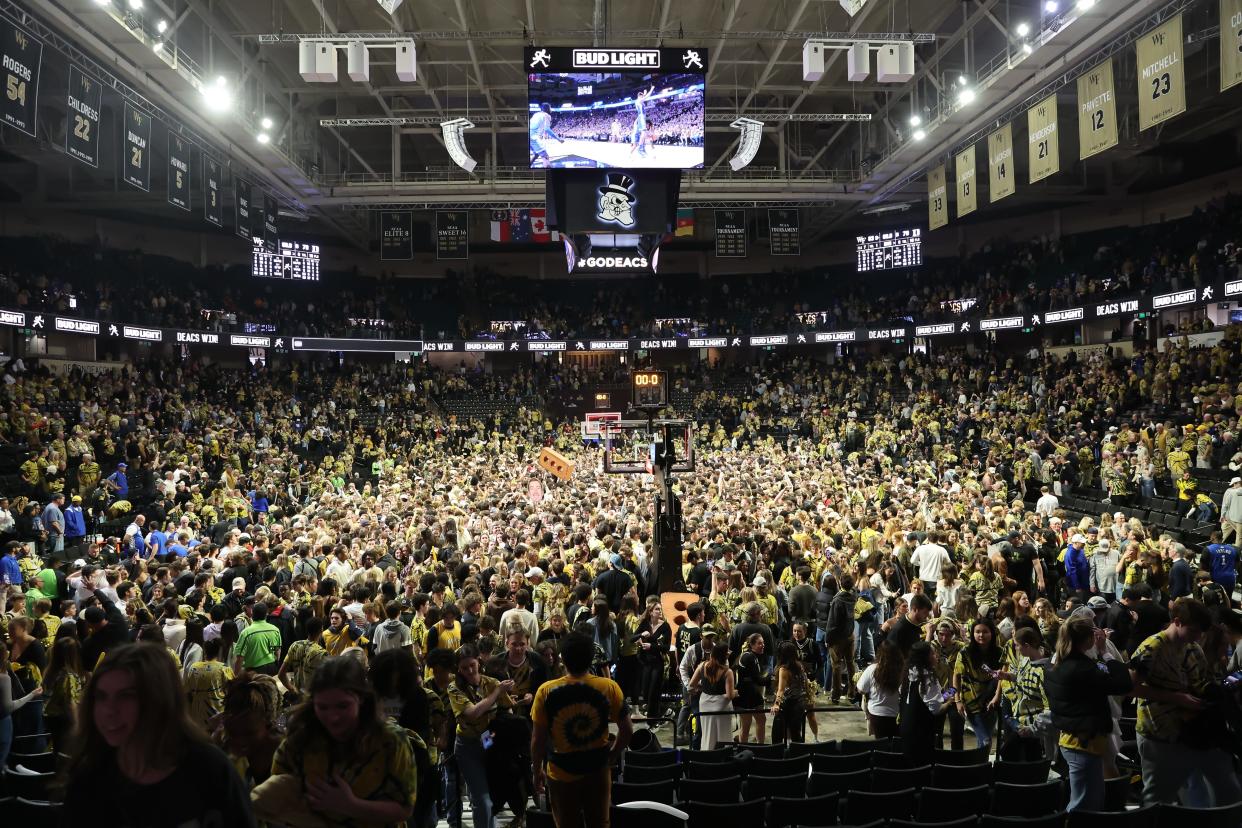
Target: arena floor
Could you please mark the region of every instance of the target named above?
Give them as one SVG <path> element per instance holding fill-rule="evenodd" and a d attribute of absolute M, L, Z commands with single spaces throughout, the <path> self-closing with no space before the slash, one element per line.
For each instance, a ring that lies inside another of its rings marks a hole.
<path fill-rule="evenodd" d="M 704 147 L 692 147 L 653 145 L 644 156 L 632 151 L 632 145 L 628 143 L 618 143 L 580 139 L 567 139 L 562 143 L 548 142 L 549 155 L 555 167 L 590 166 L 589 161 L 601 166 L 616 166 L 636 168 L 694 168 L 703 166 L 704 156 Z"/>

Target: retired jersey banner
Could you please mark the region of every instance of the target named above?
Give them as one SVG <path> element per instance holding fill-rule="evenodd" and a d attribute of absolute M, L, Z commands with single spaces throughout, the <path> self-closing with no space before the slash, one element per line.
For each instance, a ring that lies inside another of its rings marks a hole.
<path fill-rule="evenodd" d="M 151 128 L 151 117 L 126 102 L 124 106 L 124 131 L 122 149 L 122 159 L 123 179 L 131 185 L 145 191 L 150 190 L 151 162 L 150 154 Z"/>
<path fill-rule="evenodd" d="M 960 218 L 975 211 L 977 206 L 977 192 L 975 146 L 971 145 L 955 157 L 955 170 L 957 190 L 957 217 Z"/>
<path fill-rule="evenodd" d="M 69 67 L 69 78 L 67 98 L 68 119 L 66 131 L 66 152 L 71 156 L 93 167 L 99 167 L 99 135 L 102 87 L 100 83 L 83 72 L 72 63 Z"/>
<path fill-rule="evenodd" d="M 217 227 L 222 227 L 222 211 L 220 191 L 222 169 L 219 163 L 204 153 L 203 158 L 206 176 L 203 190 L 204 194 L 204 219 Z"/>
<path fill-rule="evenodd" d="M 1059 171 L 1059 139 L 1057 129 L 1057 101 L 1055 93 L 1028 110 L 1029 182 L 1034 183 Z"/>
<path fill-rule="evenodd" d="M 413 258 L 413 211 L 380 211 L 379 216 L 380 237 L 379 242 L 381 260 L 409 260 Z"/>
<path fill-rule="evenodd" d="M 1012 135 L 1012 125 L 1007 123 L 988 136 L 989 166 L 989 186 L 990 202 L 994 203 L 1015 192 L 1015 174 L 1013 160 Z"/>
<path fill-rule="evenodd" d="M 929 229 L 934 230 L 947 225 L 948 219 L 947 190 L 945 176 L 945 166 L 942 164 L 930 170 L 928 174 L 928 193 Z"/>
<path fill-rule="evenodd" d="M 1139 130 L 1148 129 L 1184 112 L 1186 105 L 1183 63 L 1183 47 L 1182 18 L 1179 14 L 1137 41 L 1139 120 Z"/>
<path fill-rule="evenodd" d="M 254 240 L 252 208 L 252 188 L 250 182 L 235 176 L 234 178 L 235 230 L 238 235 L 249 241 Z"/>
<path fill-rule="evenodd" d="M 190 211 L 190 142 L 169 131 L 167 141 L 167 200 L 172 204 L 186 211 Z"/>
<path fill-rule="evenodd" d="M 1113 75 L 1112 59 L 1110 58 L 1077 78 L 1077 98 L 1079 131 L 1080 161 L 1114 146 L 1118 143 L 1117 117 Z"/>
<path fill-rule="evenodd" d="M 34 138 L 43 43 L 25 30 L 6 19 L 0 19 L 0 75 L 3 79 L 4 93 L 0 100 L 0 122 L 26 133 Z"/>
<path fill-rule="evenodd" d="M 1242 0 L 1220 0 L 1220 15 L 1219 32 L 1221 77 L 1219 88 L 1223 91 L 1242 82 Z"/>

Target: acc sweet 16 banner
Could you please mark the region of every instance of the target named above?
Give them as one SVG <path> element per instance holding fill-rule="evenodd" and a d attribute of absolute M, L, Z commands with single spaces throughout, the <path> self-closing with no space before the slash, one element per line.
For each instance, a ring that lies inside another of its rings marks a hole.
<path fill-rule="evenodd" d="M 4 124 L 18 129 L 34 137 L 35 129 L 41 58 L 43 44 L 24 29 L 5 19 L 0 19 L 0 75 L 3 79 L 4 88 L 0 101 L 0 117 Z"/>

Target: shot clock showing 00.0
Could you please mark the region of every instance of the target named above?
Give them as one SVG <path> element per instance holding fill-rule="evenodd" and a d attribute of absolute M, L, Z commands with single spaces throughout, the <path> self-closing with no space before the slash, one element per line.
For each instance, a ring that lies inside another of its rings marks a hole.
<path fill-rule="evenodd" d="M 638 408 L 658 408 L 667 405 L 667 388 L 665 371 L 646 370 L 632 372 L 632 386 L 634 406 Z"/>

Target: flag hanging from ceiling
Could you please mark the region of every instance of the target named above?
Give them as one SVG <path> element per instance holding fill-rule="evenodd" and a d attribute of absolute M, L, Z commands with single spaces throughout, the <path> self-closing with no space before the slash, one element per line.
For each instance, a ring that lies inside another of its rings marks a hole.
<path fill-rule="evenodd" d="M 490 223 L 490 237 L 492 241 L 506 243 L 536 243 L 555 242 L 560 240 L 560 233 L 550 230 L 546 220 L 546 211 L 543 207 L 535 209 L 519 209 L 492 211 Z"/>
<path fill-rule="evenodd" d="M 678 208 L 676 215 L 676 223 L 675 236 L 679 237 L 694 236 L 695 232 L 695 218 L 693 208 Z"/>

